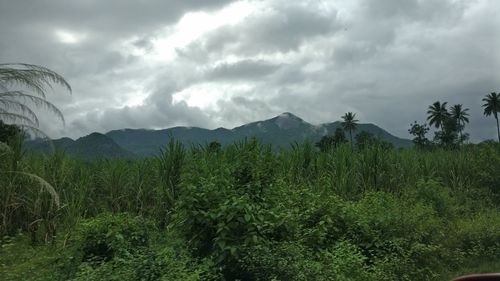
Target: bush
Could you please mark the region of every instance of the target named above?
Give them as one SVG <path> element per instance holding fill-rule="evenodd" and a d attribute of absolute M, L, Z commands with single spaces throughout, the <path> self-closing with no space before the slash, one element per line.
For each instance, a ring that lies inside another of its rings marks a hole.
<path fill-rule="evenodd" d="M 140 250 L 149 246 L 150 238 L 150 229 L 152 225 L 140 217 L 136 217 L 126 214 L 115 214 L 103 213 L 92 219 L 83 221 L 78 228 L 77 232 L 79 243 L 78 248 L 82 255 L 82 261 L 108 261 L 112 259 L 117 255 L 125 255 Z"/>
<path fill-rule="evenodd" d="M 144 252 L 121 258 L 116 258 L 112 260 L 103 262 L 97 267 L 87 262 L 80 264 L 76 275 L 72 280 L 75 281 L 110 281 L 114 280 L 119 281 L 130 280 L 153 281 L 187 280 L 185 281 L 206 280 L 220 280 L 220 276 L 214 269 L 209 259 L 200 264 L 196 263 L 188 256 L 186 252 L 178 252 L 171 248 L 167 247 L 156 253 L 152 252 Z"/>
<path fill-rule="evenodd" d="M 246 254 L 242 257 L 240 262 L 247 274 L 243 280 L 339 280 L 346 281 L 379 280 L 370 268 L 366 263 L 366 259 L 356 246 L 347 241 L 339 241 L 333 245 L 330 249 L 317 252 L 312 250 L 297 243 L 284 242 L 267 245 L 259 245 L 246 249 Z"/>

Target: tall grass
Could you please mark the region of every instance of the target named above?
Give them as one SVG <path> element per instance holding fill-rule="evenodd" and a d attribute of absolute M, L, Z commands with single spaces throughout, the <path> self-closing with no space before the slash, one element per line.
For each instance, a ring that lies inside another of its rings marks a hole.
<path fill-rule="evenodd" d="M 290 249 L 315 260 L 304 247 L 324 250 L 329 247 L 341 247 L 337 239 L 346 239 L 357 246 L 346 246 L 349 251 L 375 262 L 383 262 L 376 255 L 386 255 L 387 264 L 377 264 L 377 270 L 389 270 L 392 265 L 391 253 L 401 253 L 400 260 L 404 255 L 404 269 L 415 268 L 416 259 L 441 259 L 453 265 L 453 256 L 462 256 L 455 266 L 480 255 L 479 250 L 495 246 L 495 225 L 498 219 L 500 203 L 500 148 L 496 145 L 472 145 L 456 150 L 387 149 L 376 145 L 353 151 L 349 145 L 342 145 L 325 152 L 318 151 L 311 143 L 295 144 L 288 150 L 275 150 L 254 140 L 247 140 L 220 148 L 210 145 L 187 148 L 172 139 L 156 157 L 144 159 L 118 159 L 87 162 L 71 157 L 60 151 L 47 155 L 25 153 L 19 145 L 0 149 L 0 235 L 13 235 L 19 231 L 30 233 L 32 242 L 53 241 L 70 233 L 82 222 L 104 213 L 137 215 L 155 222 L 159 229 L 174 228 L 184 229 L 187 243 L 201 239 L 197 245 L 199 255 L 217 255 L 216 261 L 226 263 L 243 272 L 237 259 L 254 257 L 245 253 L 257 245 L 284 250 L 289 248 L 282 241 L 295 241 Z M 19 173 L 38 175 L 54 188 L 52 193 L 29 177 L 23 177 Z M 437 274 L 429 262 L 422 261 L 427 273 L 414 273 L 413 277 Z M 443 232 L 455 236 L 449 239 L 442 238 Z M 475 227 L 483 229 L 481 233 L 474 231 Z M 225 272 L 230 276 L 238 272 Z"/>
<path fill-rule="evenodd" d="M 355 199 L 370 191 L 384 191 L 398 194 L 415 185 L 418 180 L 435 179 L 456 191 L 474 190 L 479 193 L 499 194 L 497 179 L 493 171 L 498 163 L 498 149 L 493 147 L 471 147 L 460 150 L 446 150 L 424 151 L 414 149 L 390 150 L 375 146 L 353 152 L 347 144 L 325 152 L 318 152 L 311 143 L 293 144 L 291 150 L 274 151 L 270 148 L 253 140 L 230 145 L 218 152 L 211 151 L 208 146 L 185 148 L 179 142 L 171 141 L 155 158 L 136 160 L 121 159 L 86 162 L 71 157 L 60 151 L 50 155 L 24 155 L 20 148 L 2 154 L 2 170 L 25 172 L 40 176 L 52 185 L 60 198 L 62 206 L 57 209 L 50 195 L 28 179 L 6 173 L 0 174 L 1 185 L 2 233 L 11 233 L 42 217 L 42 213 L 56 214 L 65 224 L 74 224 L 81 218 L 91 217 L 104 211 L 119 212 L 130 212 L 157 218 L 159 222 L 168 218 L 182 187 L 182 180 L 205 173 L 212 176 L 223 176 L 217 169 L 224 165 L 236 179 L 235 185 L 244 185 L 257 176 L 265 187 L 278 180 L 288 186 L 309 186 L 316 192 L 334 193 L 346 199 Z M 485 182 L 491 186 L 482 186 Z"/>

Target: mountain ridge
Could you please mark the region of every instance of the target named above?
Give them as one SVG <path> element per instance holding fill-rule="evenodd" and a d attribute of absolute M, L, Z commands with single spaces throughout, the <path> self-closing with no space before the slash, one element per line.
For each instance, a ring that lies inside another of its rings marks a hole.
<path fill-rule="evenodd" d="M 254 137 L 265 143 L 270 144 L 274 147 L 287 147 L 296 142 L 300 143 L 307 140 L 315 142 L 324 136 L 333 134 L 337 128 L 341 128 L 341 121 L 313 125 L 288 111 L 274 117 L 264 120 L 251 122 L 229 129 L 221 127 L 214 129 L 208 129 L 197 127 L 190 127 L 178 126 L 170 128 L 156 130 L 152 129 L 135 129 L 127 128 L 110 131 L 104 134 L 93 133 L 73 141 L 82 145 L 85 138 L 95 139 L 95 143 L 100 149 L 101 154 L 110 158 L 139 156 L 140 157 L 152 156 L 158 153 L 159 149 L 167 144 L 169 138 L 174 138 L 184 144 L 189 145 L 205 144 L 214 141 L 218 142 L 224 145 L 248 138 Z M 391 143 L 396 147 L 407 147 L 413 145 L 410 140 L 397 137 L 372 123 L 359 123 L 354 135 L 362 131 L 366 131 L 382 139 Z M 62 138 L 53 141 L 58 148 L 58 143 L 65 143 L 60 147 L 77 154 L 93 153 L 82 148 L 76 148 L 74 143 L 68 145 L 70 138 Z M 108 151 L 104 149 L 107 145 L 113 151 Z"/>
<path fill-rule="evenodd" d="M 52 153 L 55 149 L 60 150 L 72 155 L 76 156 L 85 160 L 93 160 L 99 158 L 137 158 L 137 155 L 124 149 L 110 138 L 103 134 L 95 132 L 79 138 L 75 140 L 65 137 L 58 139 L 52 140 L 52 144 L 46 141 L 38 140 L 30 141 L 26 143 L 27 147 L 30 149 L 47 153 Z"/>

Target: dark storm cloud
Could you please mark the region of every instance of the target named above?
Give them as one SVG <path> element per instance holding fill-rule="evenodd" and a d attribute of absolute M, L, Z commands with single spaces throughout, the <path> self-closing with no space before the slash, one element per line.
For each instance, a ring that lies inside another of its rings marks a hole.
<path fill-rule="evenodd" d="M 273 73 L 279 69 L 280 65 L 275 64 L 271 63 L 261 60 L 244 60 L 233 63 L 223 63 L 209 70 L 206 75 L 207 79 L 212 80 L 220 80 L 218 79 L 227 80 L 252 79 L 265 77 Z"/>
<path fill-rule="evenodd" d="M 234 0 L 192 0 L 170 1 L 159 0 L 143 1 L 124 1 L 120 0 L 104 1 L 80 1 L 76 0 L 60 1 L 43 0 L 31 1 L 24 0 L 18 1 L 0 0 L 0 31 L 4 38 L 9 38 L 9 40 L 2 40 L 0 58 L 27 58 L 42 61 L 44 56 L 49 55 L 48 63 L 62 54 L 58 49 L 67 48 L 54 43 L 53 31 L 57 29 L 66 30 L 83 34 L 88 37 L 85 45 L 80 45 L 70 52 L 67 56 L 80 55 L 84 52 L 99 57 L 105 55 L 93 49 L 100 49 L 106 52 L 118 40 L 124 40 L 130 37 L 138 37 L 136 44 L 148 45 L 149 37 L 154 37 L 159 30 L 179 20 L 186 12 L 218 8 Z M 42 48 L 34 48 L 33 43 Z"/>
<path fill-rule="evenodd" d="M 187 12 L 217 9 L 233 1 L 229 0 L 136 1 L 51 1 L 47 0 L 27 1 L 16 1 L 0 0 L 0 35 L 8 40 L 0 40 L 0 62 L 25 62 L 47 66 L 65 77 L 74 89 L 72 99 L 65 95 L 49 95 L 50 100 L 60 107 L 69 121 L 66 130 L 52 124 L 50 115 L 40 111 L 42 119 L 48 119 L 41 126 L 50 134 L 66 134 L 76 136 L 104 128 L 108 129 L 124 123 L 115 120 L 129 120 L 126 118 L 106 119 L 108 113 L 104 113 L 110 105 L 118 106 L 124 102 L 123 92 L 132 91 L 131 84 L 143 84 L 151 75 L 148 69 L 141 65 L 141 58 L 123 51 L 120 47 L 124 41 L 133 39 L 131 46 L 150 52 L 152 39 L 164 28 L 176 22 Z M 83 38 L 78 44 L 61 44 L 56 35 L 56 31 L 67 32 Z M 135 114 L 133 109 L 125 107 L 123 110 L 109 109 L 115 115 L 122 111 L 125 116 Z M 150 119 L 137 123 L 145 127 L 151 122 L 156 123 L 153 112 Z M 183 119 L 172 117 L 173 112 L 168 118 L 162 118 L 158 120 L 170 120 L 163 125 L 171 124 L 170 121 Z M 174 112 L 189 112 L 184 108 Z M 143 111 L 136 110 L 140 116 L 144 116 Z M 171 98 L 170 93 L 165 96 L 166 101 Z M 99 115 L 104 118 L 96 119 Z"/>
<path fill-rule="evenodd" d="M 285 111 L 293 112 L 308 122 L 317 123 L 336 121 L 347 111 L 357 112 L 360 121 L 375 123 L 399 136 L 406 137 L 409 124 L 415 120 L 423 122 L 428 105 L 437 100 L 448 101 L 450 105 L 460 103 L 470 108 L 471 122 L 467 129 L 474 141 L 495 137 L 494 119 L 482 117 L 481 100 L 487 93 L 500 90 L 500 51 L 500 18 L 497 14 L 500 2 L 493 0 L 474 1 L 462 0 L 393 0 L 323 1 L 309 0 L 295 1 L 275 0 L 247 2 L 256 9 L 239 22 L 221 25 L 207 31 L 172 51 L 173 59 L 152 63 L 148 58 L 156 51 L 154 42 L 172 32 L 180 19 L 188 12 L 200 11 L 217 12 L 236 1 L 199 0 L 195 1 L 48 1 L 14 1 L 0 0 L 0 36 L 0 61 L 21 61 L 44 65 L 62 74 L 73 85 L 73 95 L 50 95 L 51 100 L 62 109 L 68 120 L 66 129 L 52 128 L 47 121 L 42 128 L 55 135 L 79 136 L 90 132 L 124 128 L 156 128 L 180 125 L 211 127 L 233 127 L 248 122 L 268 118 Z M 209 106 L 199 108 L 173 98 L 176 94 L 185 92 L 204 97 L 212 92 L 225 92 L 224 96 Z M 57 30 L 83 37 L 77 44 L 63 44 L 56 35 Z M 136 97 L 140 102 L 127 104 Z"/>
<path fill-rule="evenodd" d="M 338 119 L 345 111 L 354 111 L 366 122 L 373 122 L 400 136 L 407 136 L 408 125 L 414 120 L 424 122 L 427 106 L 437 100 L 463 104 L 471 109 L 471 123 L 468 127 L 474 141 L 494 136 L 494 128 L 482 114 L 480 103 L 481 98 L 500 84 L 497 70 L 500 65 L 499 53 L 493 51 L 492 46 L 499 46 L 498 35 L 499 20 L 490 15 L 493 7 L 469 7 L 466 2 L 428 1 L 363 1 L 358 8 L 358 13 L 341 23 L 346 26 L 343 31 L 330 34 L 331 42 L 324 43 L 322 38 L 316 40 L 313 32 L 303 45 L 315 46 L 298 55 L 300 58 L 280 69 L 280 73 L 294 74 L 294 79 L 286 80 L 287 75 L 265 83 L 262 88 L 256 87 L 254 97 L 267 98 L 268 102 L 279 106 L 282 111 L 292 111 L 310 121 L 318 123 Z M 308 65 L 315 62 L 324 65 L 315 71 L 305 71 Z M 234 48 L 232 53 L 249 54 L 244 50 Z M 216 34 L 212 40 L 217 42 L 220 38 Z M 268 48 L 265 50 L 279 52 L 276 48 Z M 491 1 L 489 6 L 499 6 Z M 313 56 L 306 51 L 314 51 Z"/>
<path fill-rule="evenodd" d="M 228 53 L 236 53 L 246 55 L 256 55 L 264 53 L 287 52 L 296 50 L 307 40 L 319 36 L 324 36 L 336 32 L 341 26 L 336 22 L 336 11 L 328 12 L 320 10 L 318 6 L 314 5 L 302 5 L 295 3 L 277 1 L 275 4 L 270 0 L 269 6 L 262 10 L 257 14 L 251 16 L 243 22 L 237 25 L 231 26 L 224 26 L 212 32 L 200 40 L 195 42 L 185 51 L 195 53 L 199 52 L 206 53 L 217 53 L 221 54 Z"/>
<path fill-rule="evenodd" d="M 24 0 L 16 1 L 2 0 L 0 3 L 2 7 L 1 18 L 3 23 L 13 23 L 24 22 L 16 25 L 22 28 L 45 27 L 50 26 L 61 27 L 83 31 L 101 32 L 120 37 L 124 34 L 140 34 L 140 32 L 150 32 L 156 28 L 161 28 L 178 20 L 185 12 L 218 8 L 234 0 L 158 0 L 138 1 L 108 0 L 104 1 L 94 0 L 85 1 L 77 0 L 54 1 L 50 0 Z"/>
<path fill-rule="evenodd" d="M 416 0 L 407 0 L 403 1 L 399 0 L 380 0 L 376 1 L 366 0 L 362 0 L 360 3 L 361 13 L 366 16 L 365 18 L 380 20 L 385 21 L 395 19 L 401 20 L 406 22 L 411 21 L 423 21 L 427 22 L 434 21 L 444 21 L 451 16 L 456 16 L 462 13 L 466 2 L 435 0 L 428 0 L 424 1 Z"/>

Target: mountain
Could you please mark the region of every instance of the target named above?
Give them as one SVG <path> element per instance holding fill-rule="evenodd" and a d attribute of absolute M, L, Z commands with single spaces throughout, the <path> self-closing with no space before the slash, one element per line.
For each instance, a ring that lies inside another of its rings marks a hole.
<path fill-rule="evenodd" d="M 365 131 L 372 134 L 376 137 L 387 142 L 392 143 L 396 147 L 409 147 L 413 145 L 412 141 L 408 139 L 403 139 L 395 136 L 391 134 L 379 127 L 374 124 L 368 123 L 358 124 L 356 131 L 353 132 L 353 139 L 359 132 Z M 342 125 L 340 121 L 337 121 L 332 123 L 323 124 L 318 127 L 319 131 L 324 130 L 323 132 L 328 132 L 322 135 L 333 134 L 337 128 L 342 128 Z M 345 135 L 348 137 L 348 134 Z"/>
<path fill-rule="evenodd" d="M 162 130 L 130 129 L 113 130 L 103 135 L 94 133 L 74 141 L 68 138 L 53 140 L 55 147 L 65 148 L 67 152 L 81 156 L 89 155 L 93 157 L 103 155 L 110 158 L 121 157 L 132 157 L 136 155 L 140 157 L 156 155 L 161 147 L 165 146 L 171 137 L 187 145 L 193 145 L 204 144 L 216 141 L 224 145 L 248 138 L 254 137 L 265 143 L 270 144 L 274 147 L 289 147 L 291 143 L 309 141 L 316 142 L 323 136 L 333 134 L 337 128 L 341 127 L 341 121 L 316 125 L 309 123 L 289 112 L 285 112 L 271 119 L 249 123 L 232 129 L 219 128 L 212 130 L 195 127 L 176 127 Z M 407 147 L 412 145 L 412 141 L 394 136 L 374 124 L 359 124 L 354 135 L 362 131 L 366 131 L 383 140 L 391 143 L 396 147 Z"/>
<path fill-rule="evenodd" d="M 315 142 L 325 135 L 333 134 L 335 130 L 341 126 L 341 122 L 337 122 L 321 124 L 316 126 L 309 123 L 289 112 L 285 112 L 271 119 L 249 123 L 232 129 L 219 128 L 214 130 L 210 130 L 196 127 L 176 127 L 168 129 L 159 130 L 127 129 L 110 131 L 106 135 L 112 139 L 123 148 L 141 156 L 154 155 L 160 147 L 164 146 L 168 141 L 172 137 L 186 145 L 210 143 L 209 142 L 216 141 L 224 145 L 230 143 L 248 138 L 255 137 L 265 143 L 271 144 L 275 147 L 288 147 L 291 143 L 298 142 L 300 143 L 309 140 Z M 359 124 L 357 129 L 354 133 L 354 135 L 362 131 L 366 131 L 381 139 L 391 143 L 396 147 L 407 147 L 412 145 L 411 140 L 399 138 L 373 124 Z"/>
<path fill-rule="evenodd" d="M 300 118 L 290 113 L 286 112 L 267 120 L 250 123 L 233 129 L 232 131 L 236 139 L 241 139 L 255 137 L 265 143 L 269 143 L 277 147 L 287 147 L 292 143 L 297 142 L 301 143 L 307 140 L 316 141 L 321 137 L 314 126 L 306 122 Z"/>
<path fill-rule="evenodd" d="M 83 159 L 90 160 L 100 158 L 136 158 L 137 156 L 133 153 L 124 149 L 110 138 L 103 134 L 97 133 L 93 133 L 91 134 L 80 138 L 76 140 L 73 140 L 69 138 L 64 138 L 53 140 L 51 145 L 49 142 L 39 140 L 27 142 L 28 148 L 49 153 L 55 149 L 62 150 L 69 154 L 76 156 Z"/>
<path fill-rule="evenodd" d="M 230 130 L 222 128 L 211 130 L 194 127 L 176 127 L 162 130 L 129 129 L 113 130 L 105 134 L 126 150 L 131 151 L 138 155 L 145 156 L 156 154 L 161 147 L 165 146 L 169 139 L 172 137 L 186 145 L 195 144 L 202 144 L 215 141 L 225 144 L 232 142 L 232 138 L 233 136 Z"/>

